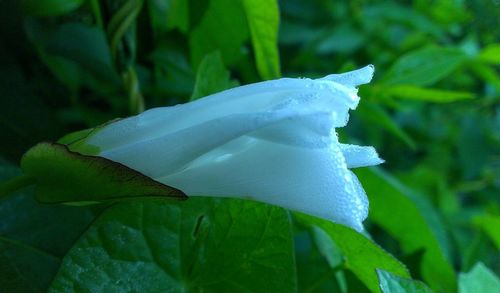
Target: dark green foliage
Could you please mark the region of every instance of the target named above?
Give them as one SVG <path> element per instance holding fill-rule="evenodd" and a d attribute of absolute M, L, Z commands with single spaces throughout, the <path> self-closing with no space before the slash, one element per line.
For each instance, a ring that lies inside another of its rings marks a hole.
<path fill-rule="evenodd" d="M 356 171 L 370 199 L 370 213 L 364 235 L 345 227 L 251 201 L 199 198 L 183 201 L 147 199 L 143 196 L 169 196 L 173 190 L 105 160 L 72 153 L 62 145 L 45 143 L 34 147 L 23 159 L 22 169 L 33 178 L 20 177 L 0 186 L 0 193 L 39 180 L 37 195 L 30 186 L 0 199 L 0 292 L 117 292 L 363 292 L 493 292 L 499 288 L 500 260 L 500 126 L 499 121 L 500 87 L 500 7 L 496 1 L 472 0 L 468 1 L 428 0 L 399 1 L 261 0 L 5 0 L 0 4 L 0 181 L 16 178 L 21 155 L 40 141 L 58 141 L 90 156 L 95 150 L 75 142 L 106 121 L 134 114 L 148 108 L 183 103 L 241 84 L 287 76 L 317 77 L 373 64 L 377 67 L 373 82 L 360 88 L 361 104 L 351 115 L 348 127 L 339 130 L 341 142 L 373 145 L 387 162 L 379 168 Z M 112 206 L 95 205 L 82 207 L 39 203 L 35 199 L 45 202 L 105 201 Z M 141 198 L 117 203 L 109 200 L 120 191 L 120 197 Z M 120 180 L 131 176 L 138 180 L 124 184 Z M 46 172 L 40 166 L 52 166 L 52 172 Z"/>

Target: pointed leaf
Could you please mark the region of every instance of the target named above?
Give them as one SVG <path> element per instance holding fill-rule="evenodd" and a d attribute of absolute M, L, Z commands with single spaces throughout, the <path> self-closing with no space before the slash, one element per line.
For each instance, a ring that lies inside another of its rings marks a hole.
<path fill-rule="evenodd" d="M 205 56 L 200 65 L 196 77 L 196 81 L 191 100 L 192 101 L 205 96 L 237 86 L 238 82 L 231 80 L 229 72 L 224 66 L 219 50 Z"/>
<path fill-rule="evenodd" d="M 445 228 L 441 228 L 434 230 L 430 224 L 434 219 L 430 218 L 436 213 L 427 206 L 425 202 L 417 202 L 415 197 L 395 179 L 377 169 L 369 168 L 355 170 L 370 200 L 370 219 L 385 230 L 393 237 L 400 242 L 402 249 L 405 253 L 413 253 L 421 249 L 425 249 L 421 265 L 421 273 L 425 281 L 434 289 L 439 290 L 444 289 L 451 292 L 456 290 L 456 280 L 453 268 L 446 258 L 437 233 Z"/>
<path fill-rule="evenodd" d="M 279 78 L 281 76 L 280 69 L 280 64 L 278 48 L 277 44 L 279 24 L 279 10 L 277 0 L 243 0 L 243 4 L 248 23 L 258 71 L 261 77 L 266 80 Z"/>
<path fill-rule="evenodd" d="M 446 103 L 474 98 L 474 94 L 469 92 L 444 90 L 425 88 L 409 85 L 396 85 L 398 86 L 393 86 L 383 89 L 384 93 L 390 96 L 393 96 L 397 98 L 416 100 L 439 103 Z"/>
<path fill-rule="evenodd" d="M 382 81 L 388 84 L 408 84 L 418 86 L 426 86 L 431 85 L 450 74 L 467 59 L 465 54 L 457 49 L 433 47 L 411 52 L 405 55 L 395 62 Z"/>
<path fill-rule="evenodd" d="M 380 292 L 379 285 L 377 278 L 376 269 L 381 268 L 402 277 L 409 277 L 409 274 L 404 265 L 369 239 L 352 229 L 345 226 L 299 213 L 294 213 L 295 218 L 300 222 L 309 225 L 317 226 L 325 231 L 332 239 L 342 252 L 345 258 L 345 264 L 346 268 L 353 272 L 369 289 L 375 292 Z"/>

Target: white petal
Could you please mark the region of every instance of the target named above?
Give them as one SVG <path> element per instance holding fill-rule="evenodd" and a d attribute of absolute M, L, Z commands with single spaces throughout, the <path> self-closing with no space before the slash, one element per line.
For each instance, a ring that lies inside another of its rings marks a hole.
<path fill-rule="evenodd" d="M 179 188 L 189 195 L 235 197 L 252 199 L 277 205 L 294 210 L 300 211 L 352 227 L 358 230 L 362 230 L 362 221 L 366 218 L 368 207 L 366 196 L 360 192 L 356 177 L 347 168 L 344 158 L 337 144 L 332 143 L 330 148 L 316 149 L 308 149 L 265 141 L 249 137 L 242 137 L 210 152 L 196 160 L 181 172 L 155 179 L 166 184 Z"/>
<path fill-rule="evenodd" d="M 340 74 L 330 74 L 320 79 L 323 80 L 327 80 L 336 82 L 344 85 L 353 87 L 369 83 L 373 77 L 374 71 L 374 65 L 369 65 L 360 69 Z"/>
<path fill-rule="evenodd" d="M 360 167 L 371 166 L 380 164 L 384 162 L 378 155 L 374 147 L 368 146 L 363 146 L 344 144 L 340 144 L 340 148 L 346 160 L 348 168 L 355 168 Z"/>
<path fill-rule="evenodd" d="M 359 101 L 355 88 L 346 86 L 332 81 L 320 80 L 283 78 L 278 80 L 269 81 L 243 86 L 228 90 L 185 104 L 172 107 L 155 108 L 136 116 L 121 120 L 105 127 L 89 138 L 88 142 L 99 147 L 104 151 L 134 142 L 156 138 L 212 120 L 230 115 L 292 109 L 308 111 L 331 112 L 335 119 L 334 127 L 346 126 L 349 109 L 354 109 Z"/>
<path fill-rule="evenodd" d="M 246 134 L 258 134 L 257 130 L 285 121 L 295 125 L 299 121 L 323 116 L 317 113 L 297 113 L 291 110 L 281 110 L 283 111 L 242 114 L 235 114 L 212 120 L 169 134 L 159 137 L 127 144 L 102 152 L 100 155 L 111 160 L 116 161 L 141 172 L 149 177 L 157 177 L 176 172 L 192 161 L 208 152 L 221 146 L 234 139 Z"/>

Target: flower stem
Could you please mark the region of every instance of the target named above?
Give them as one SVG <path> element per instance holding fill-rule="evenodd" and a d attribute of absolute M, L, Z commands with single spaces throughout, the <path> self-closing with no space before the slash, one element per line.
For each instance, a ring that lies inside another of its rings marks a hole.
<path fill-rule="evenodd" d="M 36 180 L 32 177 L 27 175 L 22 175 L 17 177 L 16 177 L 9 180 L 5 182 L 0 183 L 0 200 L 6 197 L 10 194 L 20 189 L 34 184 Z"/>

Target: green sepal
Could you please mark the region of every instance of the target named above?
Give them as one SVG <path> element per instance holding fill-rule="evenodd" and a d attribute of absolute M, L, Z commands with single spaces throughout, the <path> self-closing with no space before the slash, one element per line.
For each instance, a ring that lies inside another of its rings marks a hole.
<path fill-rule="evenodd" d="M 38 144 L 29 150 L 23 157 L 21 161 L 21 167 L 25 175 L 32 177 L 36 183 L 36 199 L 41 202 L 48 203 L 76 203 L 112 201 L 139 198 L 159 198 L 186 199 L 187 197 L 182 191 L 158 182 L 143 174 L 119 163 L 101 157 L 85 155 L 72 151 L 66 146 L 61 144 L 44 142 Z"/>

